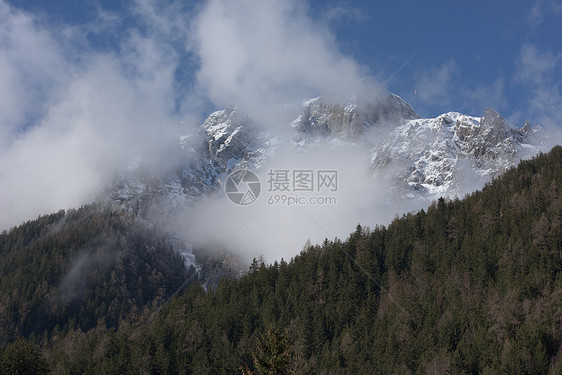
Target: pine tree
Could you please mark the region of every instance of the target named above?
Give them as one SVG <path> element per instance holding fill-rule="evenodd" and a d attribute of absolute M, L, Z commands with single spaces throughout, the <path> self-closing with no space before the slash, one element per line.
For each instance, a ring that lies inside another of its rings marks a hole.
<path fill-rule="evenodd" d="M 276 329 L 269 329 L 260 339 L 256 351 L 252 356 L 255 370 L 253 371 L 247 367 L 241 369 L 243 375 L 273 375 L 296 374 L 295 370 L 290 368 L 293 357 L 289 343 L 287 338 Z"/>
<path fill-rule="evenodd" d="M 5 374 L 22 375 L 48 374 L 50 371 L 48 365 L 45 360 L 35 348 L 31 342 L 23 339 L 19 339 L 13 343 L 8 345 L 2 354 L 0 361 L 0 373 Z"/>

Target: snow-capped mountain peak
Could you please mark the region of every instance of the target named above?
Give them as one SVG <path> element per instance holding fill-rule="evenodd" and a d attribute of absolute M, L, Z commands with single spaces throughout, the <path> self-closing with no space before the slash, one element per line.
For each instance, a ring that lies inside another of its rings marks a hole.
<path fill-rule="evenodd" d="M 359 147 L 357 140 L 371 148 L 371 165 L 374 174 L 392 175 L 395 190 L 402 196 L 436 198 L 440 195 L 453 195 L 478 187 L 519 160 L 538 152 L 538 148 L 529 143 L 531 133 L 528 125 L 517 129 L 493 109 L 487 108 L 482 118 L 449 111 L 434 118 L 422 118 L 399 96 L 391 94 L 383 99 L 359 102 L 355 100 L 345 103 L 333 103 L 329 98 L 319 97 L 304 102 L 299 116 L 288 124 L 290 140 L 297 148 L 307 147 L 325 136 L 336 138 L 338 142 L 349 142 L 350 147 Z M 173 195 L 176 201 L 200 197 L 219 188 L 228 173 L 243 168 L 255 169 L 266 163 L 268 158 L 275 158 L 271 137 L 266 136 L 260 129 L 259 119 L 254 119 L 240 112 L 236 107 L 211 113 L 202 125 L 200 137 L 185 135 L 180 138 L 182 149 L 190 155 L 187 162 L 173 169 L 174 173 L 160 178 L 160 186 L 153 178 L 148 185 L 134 174 L 126 178 L 120 178 L 111 195 L 114 199 L 123 202 L 147 195 Z M 192 144 L 199 139 L 200 145 Z"/>
<path fill-rule="evenodd" d="M 372 164 L 376 171 L 394 171 L 397 186 L 408 186 L 414 191 L 428 194 L 434 197 L 442 194 L 463 192 L 467 181 L 458 178 L 469 171 L 472 179 L 471 185 L 477 186 L 488 180 L 517 162 L 520 158 L 529 156 L 529 151 L 534 151 L 533 147 L 520 147 L 528 141 L 528 127 L 516 128 L 495 111 L 488 108 L 483 117 L 473 117 L 454 112 L 445 113 L 435 118 L 407 120 L 397 127 L 383 140 L 373 148 Z"/>

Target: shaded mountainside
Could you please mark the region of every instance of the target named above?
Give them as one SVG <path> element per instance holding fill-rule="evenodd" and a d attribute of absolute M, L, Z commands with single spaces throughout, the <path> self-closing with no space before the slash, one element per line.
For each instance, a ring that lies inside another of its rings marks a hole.
<path fill-rule="evenodd" d="M 115 327 L 122 321 L 146 307 L 157 305 L 170 296 L 196 270 L 187 268 L 181 256 L 175 251 L 169 238 L 125 211 L 106 205 L 89 205 L 76 210 L 61 211 L 24 224 L 0 235 L 0 342 L 2 346 L 20 336 L 27 337 L 31 335 L 39 337 L 44 333 L 81 329 L 88 330 L 99 325 L 106 327 Z"/>
<path fill-rule="evenodd" d="M 195 285 L 161 309 L 145 309 L 136 320 L 120 324 L 117 331 L 98 326 L 88 332 L 69 328 L 65 334 L 49 335 L 35 341 L 50 367 L 60 373 L 121 373 L 200 374 L 263 373 L 269 365 L 286 370 L 272 373 L 349 374 L 394 373 L 460 373 L 559 374 L 562 370 L 562 258 L 562 202 L 560 198 L 562 183 L 562 147 L 557 146 L 549 153 L 521 163 L 485 187 L 461 200 L 447 201 L 440 199 L 427 209 L 395 219 L 389 226 L 370 230 L 361 226 L 345 240 L 325 241 L 322 246 L 310 246 L 289 262 L 282 260 L 271 265 L 253 262 L 247 275 L 239 279 L 224 280 L 211 292 Z"/>

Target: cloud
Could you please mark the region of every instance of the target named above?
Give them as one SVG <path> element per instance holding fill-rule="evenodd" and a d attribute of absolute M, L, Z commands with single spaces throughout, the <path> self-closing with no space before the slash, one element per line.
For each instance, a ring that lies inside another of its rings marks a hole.
<path fill-rule="evenodd" d="M 203 200 L 183 213 L 183 217 L 175 217 L 169 222 L 192 243 L 195 249 L 226 249 L 234 251 L 244 262 L 263 255 L 267 262 L 282 258 L 289 259 L 299 252 L 308 239 L 313 243 L 321 243 L 324 239 L 345 238 L 354 230 L 357 224 L 372 225 L 389 222 L 397 212 L 402 212 L 403 208 L 392 199 L 390 185 L 379 175 L 375 178 L 369 164 L 369 149 L 359 144 L 339 143 L 327 143 L 318 150 L 317 145 L 297 153 L 290 145 L 286 150 L 277 150 L 276 156 L 257 172 L 261 182 L 261 193 L 256 202 L 248 206 L 239 206 L 232 203 L 222 190 L 215 198 Z M 313 171 L 313 187 L 317 190 L 317 172 L 322 170 L 337 171 L 336 190 L 327 189 L 311 192 L 294 191 L 292 184 L 287 191 L 272 190 L 270 170 L 287 171 L 292 182 L 293 171 Z M 413 202 L 406 202 L 411 210 Z"/>
<path fill-rule="evenodd" d="M 188 46 L 198 58 L 199 66 L 196 75 L 200 90 L 219 108 L 235 104 L 242 113 L 249 113 L 255 122 L 263 125 L 280 144 L 275 146 L 274 165 L 267 164 L 259 171 L 263 189 L 266 189 L 268 167 L 294 170 L 307 169 L 336 169 L 340 171 L 341 185 L 336 194 L 337 204 L 329 205 L 283 206 L 268 203 L 267 192 L 252 207 L 237 207 L 222 193 L 211 199 L 206 199 L 171 220 L 170 225 L 199 248 L 228 247 L 246 260 L 262 255 L 268 260 L 291 257 L 302 248 L 308 238 L 317 243 L 327 237 L 345 236 L 353 230 L 358 221 L 365 223 L 387 222 L 397 212 L 386 204 L 384 199 L 387 189 L 372 180 L 367 148 L 356 145 L 327 145 L 313 156 L 297 153 L 290 140 L 285 144 L 284 134 L 290 121 L 298 115 L 287 109 L 295 106 L 299 111 L 302 100 L 326 94 L 334 100 L 348 102 L 351 98 L 364 99 L 383 92 L 380 86 L 370 78 L 366 71 L 351 58 L 342 54 L 329 27 L 330 22 L 344 15 L 340 9 L 328 15 L 335 18 L 314 22 L 308 15 L 306 6 L 296 1 L 242 0 L 235 3 L 224 0 L 209 0 L 196 16 Z"/>
<path fill-rule="evenodd" d="M 517 75 L 515 76 L 516 80 L 522 83 L 529 83 L 535 85 L 544 85 L 549 79 L 554 71 L 554 69 L 561 60 L 562 56 L 561 54 L 555 54 L 551 52 L 540 52 L 535 45 L 527 44 L 522 47 L 518 62 L 517 63 Z"/>
<path fill-rule="evenodd" d="M 323 22 L 330 24 L 335 24 L 353 22 L 363 22 L 369 20 L 369 14 L 357 7 L 355 7 L 348 3 L 343 4 L 345 5 L 333 5 L 328 7 L 322 17 Z"/>
<path fill-rule="evenodd" d="M 29 126 L 38 119 L 59 92 L 60 87 L 66 82 L 68 73 L 64 68 L 63 58 L 58 43 L 49 32 L 36 26 L 35 19 L 21 12 L 15 11 L 4 3 L 0 1 L 0 22 L 2 26 L 0 30 L 0 114 L 0 144 L 7 145 L 16 134 L 19 128 Z"/>
<path fill-rule="evenodd" d="M 425 72 L 418 78 L 416 86 L 417 94 L 423 103 L 440 103 L 441 106 L 448 106 L 452 101 L 452 93 L 454 86 L 455 77 L 460 70 L 454 60 L 448 60 L 440 66 Z"/>
<path fill-rule="evenodd" d="M 442 111 L 444 107 L 448 107 L 452 111 L 456 111 L 477 116 L 484 113 L 485 108 L 491 107 L 497 110 L 501 110 L 506 105 L 505 94 L 505 78 L 499 77 L 489 84 L 481 84 L 467 85 L 462 79 L 462 71 L 455 61 L 451 59 L 441 64 L 440 66 L 431 68 L 420 74 L 416 84 L 417 97 L 426 107 Z M 434 113 L 431 115 L 438 115 L 441 113 Z"/>
<path fill-rule="evenodd" d="M 173 47 L 153 37 L 132 27 L 114 49 L 98 48 L 83 38 L 85 32 L 93 32 L 89 25 L 68 27 L 48 25 L 47 21 L 16 9 L 0 1 L 0 82 L 0 208 L 0 228 L 7 228 L 28 219 L 63 208 L 73 207 L 92 201 L 108 184 L 116 173 L 140 161 L 151 166 L 164 165 L 176 156 L 172 152 L 177 141 L 172 135 L 171 123 L 175 117 L 174 106 L 175 84 L 161 67 L 165 66 L 173 73 L 179 61 Z M 104 15 L 108 23 L 115 21 L 112 17 Z M 171 31 L 163 30 L 162 35 Z"/>
<path fill-rule="evenodd" d="M 210 0 L 198 16 L 194 29 L 194 49 L 200 60 L 200 68 L 197 74 L 200 85 L 205 87 L 211 100 L 220 107 L 235 104 L 244 111 L 260 116 L 283 104 L 292 104 L 299 100 L 329 93 L 337 93 L 346 100 L 356 94 L 362 86 L 360 79 L 364 72 L 353 60 L 339 53 L 333 35 L 321 25 L 313 23 L 306 14 L 306 8 L 297 1 L 243 0 L 235 3 L 224 0 Z"/>
<path fill-rule="evenodd" d="M 473 113 L 483 115 L 484 109 L 489 107 L 493 108 L 497 111 L 501 111 L 506 105 L 505 92 L 505 79 L 500 77 L 488 85 L 483 85 L 471 88 L 460 88 L 460 97 L 463 98 L 463 108 L 465 108 Z"/>
<path fill-rule="evenodd" d="M 561 126 L 562 122 L 562 81 L 559 75 L 555 75 L 560 68 L 562 60 L 562 54 L 539 50 L 535 45 L 527 44 L 522 47 L 520 55 L 516 63 L 517 69 L 516 73 L 513 78 L 514 84 L 521 86 L 526 93 L 526 97 L 529 103 L 529 107 L 527 113 L 533 120 L 548 128 L 554 129 Z"/>
<path fill-rule="evenodd" d="M 560 15 L 562 12 L 562 4 L 555 0 L 536 0 L 534 4 L 529 13 L 527 21 L 529 25 L 532 30 L 536 29 L 538 26 L 544 22 L 545 15 L 551 13 Z"/>

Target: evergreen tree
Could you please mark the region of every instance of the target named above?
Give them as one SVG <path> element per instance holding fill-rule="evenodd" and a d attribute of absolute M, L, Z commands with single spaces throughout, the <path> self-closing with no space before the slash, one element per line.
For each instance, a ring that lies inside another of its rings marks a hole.
<path fill-rule="evenodd" d="M 20 339 L 8 345 L 7 345 L 0 358 L 0 373 L 8 375 L 37 375 L 50 373 L 50 370 L 46 361 L 45 360 L 31 342 L 23 339 Z"/>
<path fill-rule="evenodd" d="M 293 356 L 289 343 L 286 337 L 280 333 L 278 329 L 268 329 L 260 339 L 256 351 L 252 354 L 254 369 L 253 371 L 247 367 L 242 369 L 242 375 L 283 375 L 296 374 L 295 369 L 291 367 Z"/>

